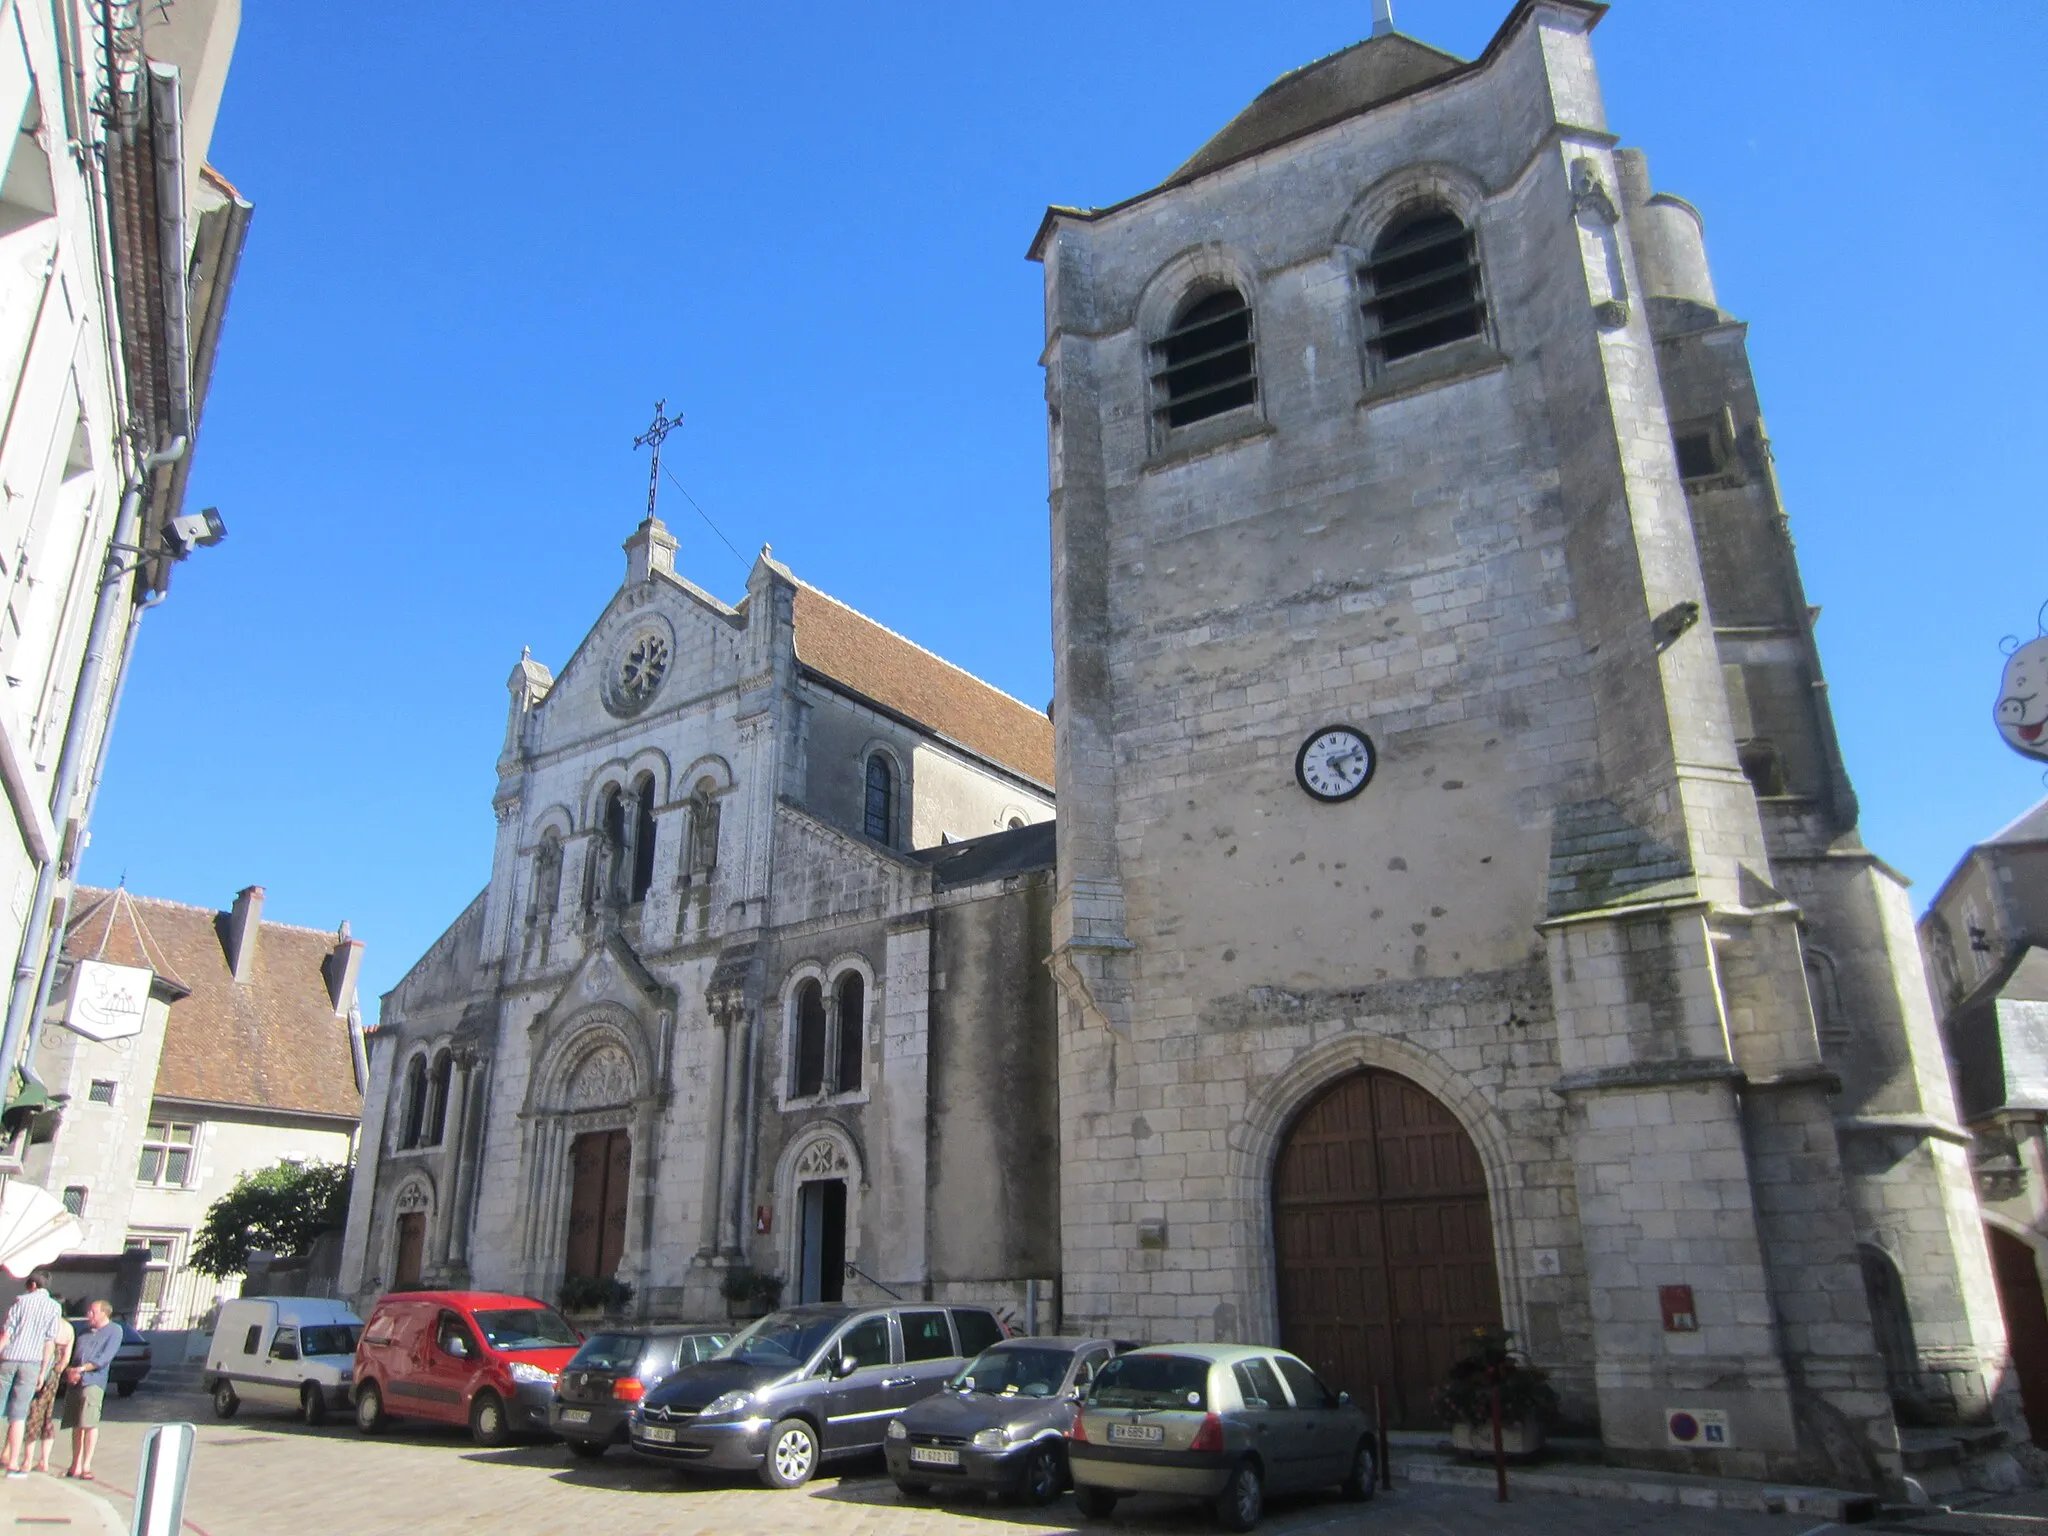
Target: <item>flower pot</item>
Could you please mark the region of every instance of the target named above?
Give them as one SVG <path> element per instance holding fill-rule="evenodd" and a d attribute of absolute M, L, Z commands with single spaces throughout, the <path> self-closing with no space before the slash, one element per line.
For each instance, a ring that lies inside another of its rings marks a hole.
<path fill-rule="evenodd" d="M 1527 1458 L 1540 1454 L 1544 1444 L 1544 1430 L 1540 1421 L 1528 1422 L 1503 1422 L 1501 1429 L 1501 1443 L 1503 1454 L 1510 1457 Z M 1477 1459 L 1490 1459 L 1493 1454 L 1493 1441 L 1491 1423 L 1474 1426 L 1460 1421 L 1452 1426 L 1453 1447 Z"/>

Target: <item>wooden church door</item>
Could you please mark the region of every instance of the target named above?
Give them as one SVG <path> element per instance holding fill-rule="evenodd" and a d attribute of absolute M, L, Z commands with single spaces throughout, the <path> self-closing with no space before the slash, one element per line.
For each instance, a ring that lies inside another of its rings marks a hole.
<path fill-rule="evenodd" d="M 623 1256 L 627 1223 L 631 1157 L 630 1134 L 624 1128 L 580 1134 L 571 1146 L 572 1194 L 565 1269 L 566 1278 L 612 1278 Z"/>

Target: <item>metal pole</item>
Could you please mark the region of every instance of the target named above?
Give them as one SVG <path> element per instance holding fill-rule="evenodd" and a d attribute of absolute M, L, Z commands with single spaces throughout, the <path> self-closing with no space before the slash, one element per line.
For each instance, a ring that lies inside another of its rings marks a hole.
<path fill-rule="evenodd" d="M 1391 1492 L 1393 1485 L 1390 1458 L 1390 1436 L 1385 1408 L 1385 1395 L 1383 1386 L 1376 1381 L 1373 1386 L 1374 1420 L 1378 1451 L 1378 1475 L 1381 1488 Z"/>
<path fill-rule="evenodd" d="M 1491 1422 L 1493 1453 L 1496 1476 L 1497 1502 L 1509 1502 L 1506 1462 L 1504 1453 L 1501 1414 L 1500 1386 L 1496 1382 L 1491 1391 Z"/>

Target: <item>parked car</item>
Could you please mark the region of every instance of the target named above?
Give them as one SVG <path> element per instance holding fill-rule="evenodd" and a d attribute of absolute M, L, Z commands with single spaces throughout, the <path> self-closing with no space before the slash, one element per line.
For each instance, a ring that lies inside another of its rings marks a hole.
<path fill-rule="evenodd" d="M 1189 1344 L 1151 1347 L 1118 1356 L 1099 1368 L 1075 1418 L 1067 1449 L 1078 1505 L 1084 1517 L 1104 1518 L 1124 1493 L 1183 1494 L 1213 1501 L 1219 1522 L 1231 1531 L 1250 1531 L 1260 1519 L 1266 1494 L 1336 1485 L 1355 1501 L 1372 1498 L 1376 1469 L 1374 1426 L 1346 1394 L 1332 1393 L 1301 1360 L 1285 1352 L 1260 1347 Z"/>
<path fill-rule="evenodd" d="M 120 1397 L 131 1397 L 151 1370 L 152 1360 L 151 1345 L 141 1332 L 127 1325 L 119 1325 L 122 1329 L 123 1339 L 109 1368 L 109 1380 Z"/>
<path fill-rule="evenodd" d="M 1005 1337 L 1001 1323 L 986 1308 L 907 1305 L 871 1307 L 819 1304 L 773 1312 L 748 1327 L 712 1360 L 680 1369 L 650 1393 L 630 1421 L 632 1446 L 640 1454 L 679 1465 L 755 1471 L 770 1488 L 794 1488 L 808 1481 L 824 1459 L 877 1449 L 883 1444 L 884 1426 L 894 1414 L 941 1387 L 966 1360 Z"/>
<path fill-rule="evenodd" d="M 266 1407 L 295 1409 L 309 1426 L 324 1422 L 329 1411 L 346 1412 L 351 1401 L 355 1350 L 363 1327 L 362 1320 L 344 1304 L 333 1299 L 278 1297 L 232 1300 L 221 1303 L 206 1357 L 200 1385 L 211 1395 L 216 1416 L 230 1419 L 244 1403 Z"/>
<path fill-rule="evenodd" d="M 890 1473 L 900 1491 L 915 1497 L 941 1486 L 959 1486 L 1023 1497 L 1036 1504 L 1051 1503 L 1068 1485 L 1066 1437 L 1072 1426 L 1077 1403 L 1099 1367 L 1112 1357 L 1117 1347 L 1107 1339 L 1034 1337 L 1008 1339 L 983 1351 L 937 1393 L 927 1396 L 887 1423 L 884 1448 Z"/>
<path fill-rule="evenodd" d="M 379 1433 L 394 1416 L 468 1425 L 473 1441 L 482 1446 L 501 1445 L 517 1432 L 547 1431 L 557 1373 L 572 1358 L 583 1339 L 554 1309 L 535 1299 L 497 1293 L 444 1291 L 395 1293 L 379 1299 L 356 1347 L 354 1404 L 357 1428 L 365 1434 Z"/>
<path fill-rule="evenodd" d="M 560 1373 L 551 1410 L 551 1425 L 578 1457 L 601 1458 L 611 1445 L 629 1443 L 628 1416 L 647 1394 L 677 1368 L 711 1358 L 731 1340 L 730 1328 L 709 1326 L 602 1332 L 590 1336 Z"/>

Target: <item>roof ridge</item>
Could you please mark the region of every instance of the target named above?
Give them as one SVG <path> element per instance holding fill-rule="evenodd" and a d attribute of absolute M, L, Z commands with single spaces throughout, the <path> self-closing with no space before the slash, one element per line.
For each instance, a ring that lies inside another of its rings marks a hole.
<path fill-rule="evenodd" d="M 177 910 L 221 916 L 228 914 L 232 908 L 224 908 L 126 892 L 129 901 L 150 904 Z M 308 925 L 288 923 L 266 917 L 259 920 L 259 928 L 280 930 L 330 938 L 337 937 L 340 925 L 335 929 L 314 928 Z M 110 896 L 115 893 L 111 888 L 74 886 L 74 894 L 91 893 L 102 896 Z"/>
<path fill-rule="evenodd" d="M 852 614 L 950 670 L 1036 715 L 1048 718 L 1043 710 L 1031 705 L 875 619 L 867 614 L 800 577 L 794 577 L 796 584 Z"/>

